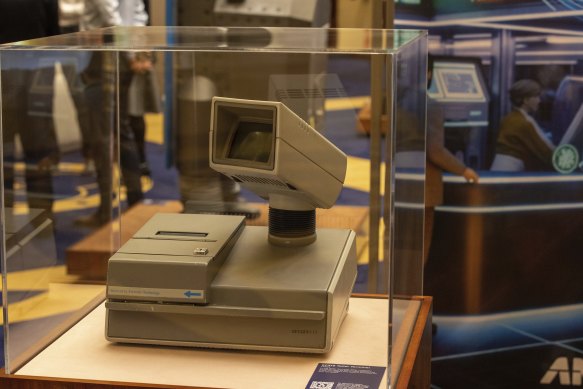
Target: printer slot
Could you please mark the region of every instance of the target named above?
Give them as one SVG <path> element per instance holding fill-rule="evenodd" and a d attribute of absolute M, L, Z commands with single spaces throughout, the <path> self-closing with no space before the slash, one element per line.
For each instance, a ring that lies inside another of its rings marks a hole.
<path fill-rule="evenodd" d="M 208 236 L 208 233 L 196 232 L 174 231 L 157 231 L 155 235 L 158 236 L 180 237 L 199 238 L 203 238 Z"/>
<path fill-rule="evenodd" d="M 158 313 L 190 314 L 215 316 L 234 317 L 270 318 L 277 319 L 312 320 L 325 320 L 325 312 L 321 311 L 299 310 L 240 307 L 216 306 L 200 306 L 188 304 L 164 304 L 152 303 L 120 302 L 109 301 L 105 303 L 107 309 L 121 311 L 132 311 Z"/>

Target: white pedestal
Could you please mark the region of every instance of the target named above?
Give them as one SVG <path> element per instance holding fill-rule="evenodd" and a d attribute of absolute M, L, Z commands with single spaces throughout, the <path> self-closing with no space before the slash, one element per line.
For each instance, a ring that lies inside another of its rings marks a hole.
<path fill-rule="evenodd" d="M 351 298 L 350 309 L 338 336 L 337 343 L 329 354 L 301 354 L 219 350 L 116 344 L 108 343 L 104 337 L 105 308 L 102 304 L 18 371 L 17 375 L 154 384 L 232 388 L 290 388 L 295 389 L 305 387 L 318 363 L 382 366 L 387 364 L 388 304 L 387 299 Z M 393 377 L 398 374 L 420 306 L 419 301 L 395 300 L 394 331 Z M 381 386 L 386 388 L 386 373 Z"/>

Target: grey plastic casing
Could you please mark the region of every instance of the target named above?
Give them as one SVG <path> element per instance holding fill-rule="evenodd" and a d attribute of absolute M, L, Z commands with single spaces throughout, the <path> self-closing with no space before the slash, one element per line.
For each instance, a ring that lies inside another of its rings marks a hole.
<path fill-rule="evenodd" d="M 308 246 L 290 248 L 271 245 L 267 242 L 267 227 L 249 227 L 244 228 L 210 286 L 210 301 L 205 305 L 183 302 L 159 301 L 155 299 L 124 299 L 107 297 L 106 339 L 116 342 L 237 349 L 323 353 L 332 348 L 342 322 L 347 312 L 349 299 L 356 277 L 356 249 L 354 232 L 346 229 L 318 229 L 318 240 Z M 171 268 L 182 266 L 173 261 L 160 261 L 167 270 L 140 276 L 140 285 L 146 288 L 160 285 L 156 279 L 179 273 Z M 116 254 L 110 261 L 108 279 L 108 291 L 111 279 L 119 279 L 115 273 L 121 270 L 141 273 L 141 264 L 132 269 L 116 267 Z M 207 225 L 220 224 L 229 216 L 205 215 Z M 176 246 L 164 244 L 168 256 L 172 256 Z M 157 218 L 147 222 L 152 231 L 157 229 Z M 202 215 L 180 215 L 192 219 L 194 225 Z M 173 290 L 175 285 L 167 279 L 165 284 Z M 141 254 L 134 253 L 136 261 Z"/>
<path fill-rule="evenodd" d="M 347 159 L 346 155 L 281 102 L 238 99 L 214 96 L 212 100 L 210 141 L 210 168 L 228 176 L 257 195 L 270 201 L 270 206 L 283 209 L 290 209 L 287 204 L 283 206 L 277 206 L 278 196 L 290 198 L 304 206 L 295 209 L 329 208 L 334 205 L 342 189 L 347 169 Z M 272 142 L 269 160 L 264 162 L 247 161 L 230 158 L 228 154 L 235 131 L 236 125 L 240 121 L 262 122 L 272 126 Z"/>
<path fill-rule="evenodd" d="M 187 303 L 208 303 L 210 285 L 244 227 L 244 216 L 224 216 L 219 219 L 211 215 L 157 214 L 150 219 L 140 230 L 111 257 L 108 263 L 107 286 L 107 296 L 109 300 L 170 302 Z"/>

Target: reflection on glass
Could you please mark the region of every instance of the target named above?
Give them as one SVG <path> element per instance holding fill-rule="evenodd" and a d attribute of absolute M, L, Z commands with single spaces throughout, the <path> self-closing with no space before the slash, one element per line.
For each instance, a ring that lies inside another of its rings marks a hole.
<path fill-rule="evenodd" d="M 359 262 L 356 292 L 368 292 L 369 251 L 369 206 L 370 138 L 358 132 L 357 111 L 371 94 L 371 63 L 373 57 L 383 56 L 382 76 L 387 75 L 393 54 L 419 37 L 417 32 L 396 33 L 366 30 L 353 34 L 358 39 L 350 40 L 350 31 L 307 29 L 265 29 L 271 38 L 245 45 L 246 31 L 232 30 L 227 34 L 223 28 L 183 29 L 158 27 L 150 29 L 110 29 L 101 35 L 95 32 L 51 38 L 21 44 L 14 50 L 7 46 L 0 51 L 2 72 L 2 123 L 4 156 L 6 233 L 8 292 L 9 313 L 8 370 L 15 367 L 33 343 L 80 312 L 87 303 L 101 296 L 109 256 L 153 215 L 160 212 L 178 213 L 194 202 L 191 212 L 245 213 L 248 225 L 267 225 L 267 204 L 218 174 L 207 174 L 211 100 L 214 96 L 284 102 L 296 114 L 349 156 L 349 172 L 336 206 L 317 214 L 317 228 L 352 228 L 357 234 L 356 254 Z M 135 159 L 131 120 L 125 114 L 132 74 L 128 67 L 129 51 L 167 49 L 168 55 L 157 55 L 156 71 L 167 87 L 164 112 L 145 114 L 146 151 L 151 170 L 150 176 L 139 170 L 127 173 L 127 159 Z M 241 119 L 225 157 L 266 165 L 273 159 L 275 141 L 272 127 L 264 121 Z M 400 90 L 411 90 L 412 97 L 396 102 L 401 113 L 394 116 L 404 124 L 403 140 L 423 124 L 412 107 L 421 96 L 415 71 L 424 67 L 407 56 L 395 60 L 408 63 L 408 73 L 397 80 Z M 406 205 L 418 204 L 419 187 L 412 192 L 397 188 L 397 199 Z M 381 266 L 389 267 L 391 245 L 380 236 Z M 19 323 L 44 319 L 42 329 L 32 335 Z M 23 245 L 23 237 L 34 242 L 34 246 Z M 39 47 L 36 60 L 29 49 Z M 387 359 L 383 352 L 378 366 Z M 58 50 L 64 45 L 73 45 L 66 50 Z M 383 102 L 390 91 L 383 91 Z"/>

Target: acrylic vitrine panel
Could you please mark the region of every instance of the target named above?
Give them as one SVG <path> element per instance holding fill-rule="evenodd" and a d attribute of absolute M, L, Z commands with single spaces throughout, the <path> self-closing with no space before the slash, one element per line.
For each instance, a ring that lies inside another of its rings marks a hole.
<path fill-rule="evenodd" d="M 243 160 L 243 168 L 276 166 L 273 155 L 281 152 L 271 134 L 277 115 L 297 118 L 290 125 L 313 129 L 315 139 L 323 138 L 346 155 L 346 172 L 332 203 L 316 211 L 315 222 L 318 243 L 327 237 L 325 230 L 354 230 L 354 258 L 356 283 L 347 292 L 390 292 L 388 269 L 401 248 L 395 223 L 418 234 L 419 209 L 423 210 L 423 165 L 400 165 L 394 161 L 401 152 L 422 153 L 415 157 L 424 162 L 424 133 L 425 95 L 425 34 L 411 31 L 258 28 L 120 28 L 62 36 L 3 47 L 1 60 L 8 56 L 34 55 L 52 59 L 47 89 L 52 105 L 52 124 L 67 119 L 61 134 L 56 130 L 57 145 L 72 137 L 70 144 L 59 148 L 59 163 L 49 171 L 54 185 L 65 168 L 70 168 L 64 190 L 77 190 L 78 209 L 51 207 L 57 231 L 70 223 L 72 230 L 52 238 L 59 259 L 48 267 L 54 274 L 60 269 L 71 273 L 54 281 L 83 290 L 102 290 L 91 282 L 107 280 L 107 259 L 156 213 L 216 214 L 243 214 L 248 228 L 268 226 L 269 201 L 259 189 L 266 185 L 280 185 L 277 193 L 311 191 L 331 193 L 334 186 L 323 184 L 340 169 L 327 152 L 312 153 L 312 143 L 304 141 L 295 147 L 328 170 L 325 175 L 307 170 L 294 173 L 298 183 L 261 180 L 243 174 L 224 176 L 209 167 L 209 154 L 213 144 L 209 132 L 219 119 L 213 108 L 213 98 L 230 104 L 227 115 L 240 115 L 229 143 L 234 146 L 222 158 Z M 11 303 L 7 300 L 5 306 L 8 351 L 20 345 L 18 321 L 11 321 Z M 383 204 L 383 197 L 371 195 L 371 176 L 384 177 L 389 186 L 378 185 L 377 190 L 394 191 L 393 199 Z M 94 215 L 104 203 L 109 217 L 93 226 L 75 224 L 79 218 Z M 43 318 L 61 323 L 65 314 L 52 311 Z M 12 272 L 5 267 L 5 290 L 12 291 Z M 412 188 L 402 186 L 401 175 L 414 177 Z M 401 216 L 396 209 L 402 203 L 414 213 Z M 17 352 L 8 355 L 6 366 L 17 361 Z M 373 143 L 379 150 L 376 159 L 371 156 Z M 411 312 L 401 304 L 395 312 Z M 308 264 L 299 279 L 312 271 Z M 256 267 L 253 280 L 264 272 Z M 264 146 L 245 146 L 251 140 Z M 259 244 L 267 245 L 267 231 Z M 277 308 L 269 297 L 269 309 Z M 415 148 L 404 145 L 412 139 Z M 300 134 L 288 138 L 291 144 Z M 399 313 L 389 314 L 388 322 Z"/>
<path fill-rule="evenodd" d="M 385 250 L 385 258 L 389 258 L 390 268 L 388 281 L 390 293 L 392 293 L 390 312 L 394 330 L 399 328 L 398 324 L 407 320 L 407 312 L 418 310 L 418 303 L 413 297 L 423 295 L 423 276 L 426 224 L 431 221 L 427 220 L 426 205 L 426 192 L 431 189 L 427 187 L 426 154 L 427 143 L 426 128 L 426 94 L 427 84 L 426 41 L 420 40 L 407 46 L 396 55 L 394 64 L 395 80 L 393 91 L 394 101 L 392 138 L 388 143 L 386 164 L 392 168 L 387 174 L 385 193 L 391 193 L 391 196 L 385 196 L 385 220 L 393 220 L 392 230 L 386 237 L 390 244 Z M 398 382 L 400 358 L 399 340 L 406 325 L 402 325 L 400 330 L 394 331 L 391 336 L 392 382 Z"/>
<path fill-rule="evenodd" d="M 4 277 L 3 294 L 5 344 L 4 353 L 7 370 L 25 361 L 46 336 L 76 318 L 78 312 L 101 297 L 105 288 L 78 274 L 83 269 L 67 266 L 70 248 L 103 227 L 107 228 L 102 243 L 103 250 L 112 253 L 119 245 L 119 224 L 112 223 L 127 195 L 119 193 L 117 112 L 118 80 L 117 52 L 13 50 L 0 52 L 2 120 L 4 244 L 2 267 Z"/>
<path fill-rule="evenodd" d="M 395 294 L 402 296 L 422 295 L 423 251 L 423 230 L 425 213 L 426 141 L 426 90 L 427 86 L 426 57 L 418 54 L 426 52 L 426 48 L 421 41 L 404 48 L 397 56 L 395 73 L 396 79 L 394 94 L 394 140 L 392 148 L 393 156 L 393 182 L 386 181 L 394 186 L 394 215 L 395 219 L 394 236 L 394 258 L 393 290 Z"/>

